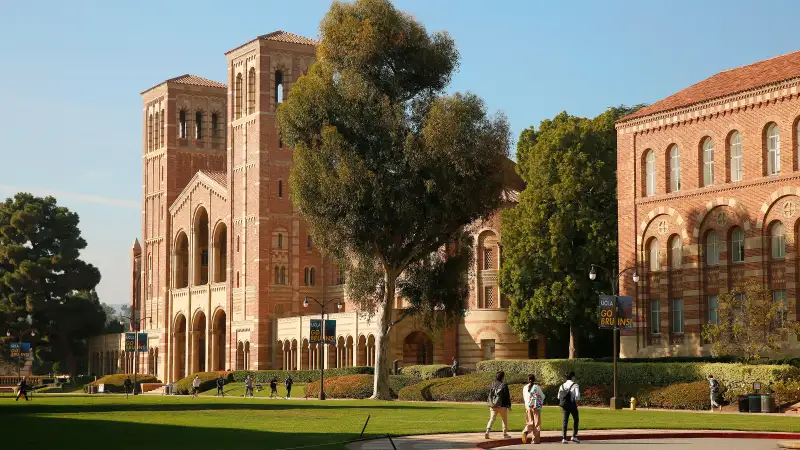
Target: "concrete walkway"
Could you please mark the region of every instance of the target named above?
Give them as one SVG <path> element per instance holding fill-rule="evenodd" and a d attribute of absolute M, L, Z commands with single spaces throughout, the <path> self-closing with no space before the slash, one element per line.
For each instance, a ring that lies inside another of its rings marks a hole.
<path fill-rule="evenodd" d="M 774 449 L 779 444 L 787 441 L 800 440 L 800 433 L 758 432 L 727 431 L 721 430 L 629 430 L 592 430 L 582 431 L 580 437 L 585 443 L 616 442 L 624 442 L 631 445 L 636 444 L 643 445 L 650 441 L 669 439 L 674 443 L 704 441 L 715 446 L 703 447 L 709 450 L 713 447 L 731 449 L 746 448 L 756 450 L 764 448 Z M 349 450 L 393 450 L 392 441 L 397 450 L 487 449 L 499 447 L 515 447 L 522 448 L 521 435 L 518 431 L 512 435 L 512 439 L 503 440 L 501 433 L 495 432 L 490 436 L 496 440 L 485 441 L 483 433 L 469 433 L 413 436 L 391 438 L 392 442 L 385 438 L 348 444 Z M 542 444 L 561 443 L 560 431 L 542 431 Z M 732 447 L 723 445 L 728 440 L 743 440 L 759 442 L 759 446 Z M 534 446 L 529 443 L 523 446 L 529 448 Z M 700 447 L 679 447 L 674 448 L 702 448 Z"/>

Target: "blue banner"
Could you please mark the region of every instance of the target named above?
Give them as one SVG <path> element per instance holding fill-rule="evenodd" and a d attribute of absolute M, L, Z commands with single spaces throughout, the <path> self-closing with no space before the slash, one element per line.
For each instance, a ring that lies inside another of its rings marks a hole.
<path fill-rule="evenodd" d="M 16 342 L 10 344 L 10 357 L 15 358 L 27 358 L 32 357 L 32 351 L 30 343 L 22 343 Z"/>
<path fill-rule="evenodd" d="M 616 329 L 633 330 L 633 324 L 632 297 L 628 296 L 622 296 L 600 295 L 599 314 L 599 329 L 614 329 L 615 306 L 616 304 Z"/>
<path fill-rule="evenodd" d="M 137 333 L 125 333 L 125 352 L 134 352 L 136 348 L 137 340 L 136 335 Z M 138 347 L 139 352 L 147 353 L 149 348 L 148 343 L 148 337 L 147 333 L 138 333 Z"/>
<path fill-rule="evenodd" d="M 322 323 L 321 319 L 310 319 L 310 330 L 309 343 L 318 343 L 322 342 Z M 325 343 L 329 345 L 336 345 L 336 320 L 325 320 Z"/>

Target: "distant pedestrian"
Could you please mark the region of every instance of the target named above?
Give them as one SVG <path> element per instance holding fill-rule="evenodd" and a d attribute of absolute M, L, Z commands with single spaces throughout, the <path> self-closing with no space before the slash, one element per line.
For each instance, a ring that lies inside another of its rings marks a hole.
<path fill-rule="evenodd" d="M 27 381 L 27 377 L 23 377 L 18 384 L 18 390 L 16 398 L 15 402 L 16 401 L 18 401 L 20 397 L 21 396 L 25 398 L 25 401 L 29 401 L 29 399 L 27 395 L 28 388 Z"/>
<path fill-rule="evenodd" d="M 199 391 L 200 383 L 199 375 L 196 375 L 193 380 L 192 385 L 192 397 L 195 398 L 197 397 Z"/>
<path fill-rule="evenodd" d="M 274 398 L 278 395 L 277 390 L 277 385 L 278 381 L 276 377 L 273 377 L 270 381 L 270 390 L 271 390 L 270 394 L 270 398 Z"/>
<path fill-rule="evenodd" d="M 574 372 L 570 372 L 566 374 L 566 380 L 559 388 L 557 396 L 563 414 L 562 435 L 562 444 L 567 444 L 568 442 L 566 438 L 567 434 L 568 425 L 570 414 L 573 419 L 573 434 L 571 440 L 576 443 L 580 443 L 578 437 L 579 425 L 578 402 L 580 399 L 579 385 L 572 379 L 576 376 Z"/>
<path fill-rule="evenodd" d="M 708 375 L 708 378 L 710 386 L 710 396 L 711 412 L 715 412 L 714 411 L 715 406 L 721 413 L 721 407 L 717 400 L 718 400 L 719 396 L 720 387 L 719 382 L 715 379 L 713 375 Z"/>
<path fill-rule="evenodd" d="M 224 384 L 224 380 L 221 373 L 216 381 L 217 389 L 216 396 L 220 396 L 224 397 L 224 389 L 223 391 Z"/>
<path fill-rule="evenodd" d="M 451 367 L 452 376 L 454 377 L 457 375 L 458 369 L 458 362 L 456 358 L 454 357 L 453 356 Z"/>
<path fill-rule="evenodd" d="M 533 432 L 533 444 L 540 444 L 541 420 L 541 412 L 545 399 L 545 395 L 540 386 L 535 381 L 535 375 L 528 375 L 528 384 L 523 387 L 523 398 L 526 414 L 526 425 L 522 433 L 522 439 L 523 443 L 527 443 L 527 434 Z"/>
<path fill-rule="evenodd" d="M 287 376 L 284 383 L 285 383 L 285 387 L 287 392 L 286 397 L 288 400 L 291 396 L 291 391 L 293 383 L 293 378 L 292 380 L 291 375 L 287 374 Z"/>
<path fill-rule="evenodd" d="M 245 379 L 245 392 L 244 397 L 248 396 L 253 397 L 253 384 L 252 375 L 248 374 Z"/>
<path fill-rule="evenodd" d="M 126 396 L 126 400 L 128 397 L 128 395 L 131 390 L 132 383 L 130 377 L 127 377 L 123 384 Z"/>
<path fill-rule="evenodd" d="M 508 433 L 508 413 L 511 408 L 511 400 L 508 386 L 504 381 L 505 374 L 502 370 L 496 373 L 495 381 L 489 386 L 488 403 L 490 410 L 490 418 L 486 428 L 485 439 L 489 439 L 491 429 L 498 415 L 499 415 L 502 421 L 503 438 L 508 438 L 512 437 Z"/>

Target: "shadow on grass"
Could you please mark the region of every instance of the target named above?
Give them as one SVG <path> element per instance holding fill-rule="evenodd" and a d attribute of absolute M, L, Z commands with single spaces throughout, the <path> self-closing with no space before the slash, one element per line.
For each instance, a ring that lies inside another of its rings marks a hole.
<path fill-rule="evenodd" d="M 187 448 L 194 450 L 213 449 L 284 449 L 306 446 L 319 445 L 310 449 L 344 449 L 346 445 L 340 442 L 357 438 L 359 433 L 320 433 L 310 432 L 300 434 L 223 428 L 189 427 L 160 424 L 147 424 L 112 421 L 80 420 L 22 415 L 7 415 L 1 418 L 5 431 L 3 441 L 7 448 L 53 449 L 62 448 L 111 448 L 115 450 L 137 449 L 168 450 Z M 309 424 L 309 429 L 313 429 L 313 425 Z"/>

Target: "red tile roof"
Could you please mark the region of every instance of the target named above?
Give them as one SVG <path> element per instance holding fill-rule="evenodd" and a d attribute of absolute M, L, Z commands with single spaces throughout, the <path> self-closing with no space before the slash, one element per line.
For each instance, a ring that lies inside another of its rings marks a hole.
<path fill-rule="evenodd" d="M 216 81 L 189 74 L 185 74 L 167 80 L 156 85 L 142 92 L 143 94 L 163 84 L 168 83 L 183 84 L 188 85 L 219 88 L 227 89 L 227 85 Z"/>
<path fill-rule="evenodd" d="M 200 170 L 199 172 L 207 176 L 222 186 L 227 188 L 227 173 L 223 171 L 207 170 Z"/>
<path fill-rule="evenodd" d="M 800 77 L 800 50 L 741 67 L 724 71 L 657 102 L 621 119 L 620 122 L 671 110 L 731 95 L 781 82 L 790 79 Z"/>
<path fill-rule="evenodd" d="M 318 41 L 291 33 L 280 30 L 262 35 L 235 48 L 225 53 L 228 54 L 257 40 L 266 40 L 296 44 L 314 46 L 319 45 Z"/>

